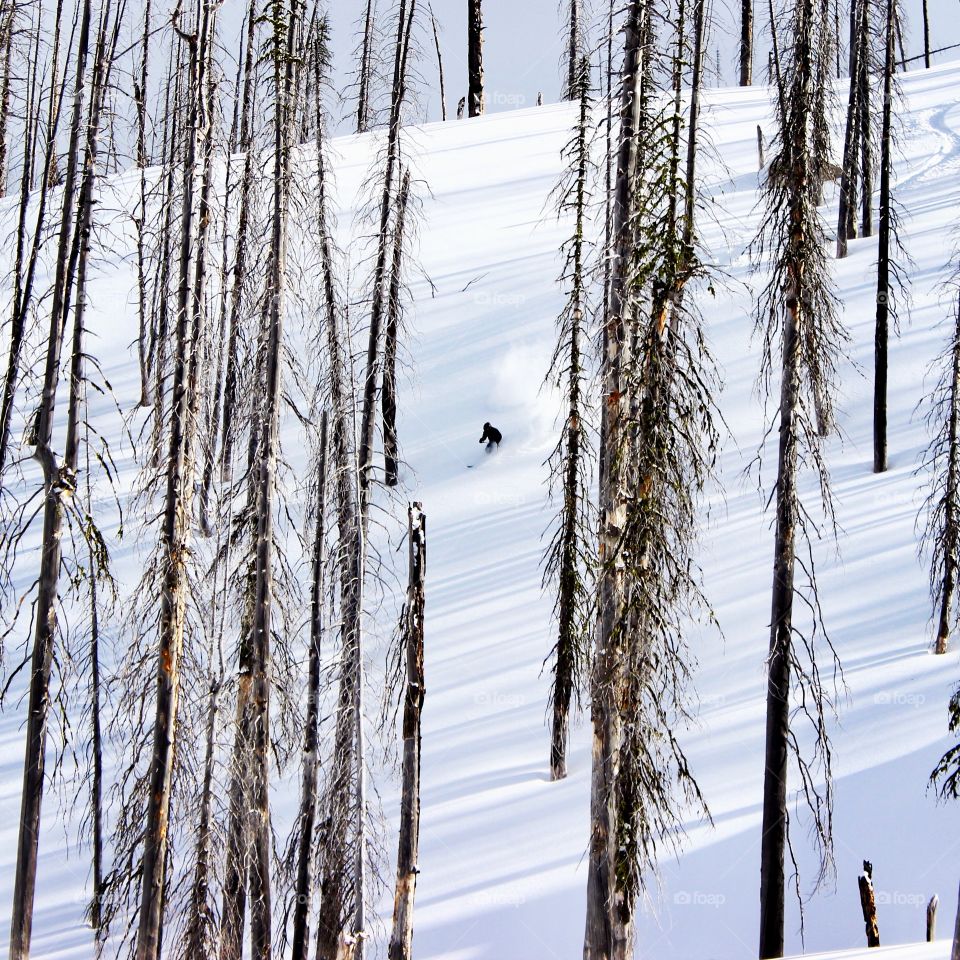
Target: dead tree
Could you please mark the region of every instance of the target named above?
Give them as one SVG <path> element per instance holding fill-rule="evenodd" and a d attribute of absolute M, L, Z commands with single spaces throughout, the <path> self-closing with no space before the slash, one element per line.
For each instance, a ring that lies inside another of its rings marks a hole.
<path fill-rule="evenodd" d="M 937 622 L 935 650 L 939 655 L 947 652 L 950 634 L 956 619 L 955 598 L 960 557 L 960 305 L 955 312 L 956 325 L 949 344 L 939 359 L 942 373 L 931 397 L 927 420 L 932 436 L 923 462 L 930 476 L 930 487 L 925 503 L 926 518 L 921 546 L 930 558 L 930 591 Z M 938 777 L 945 772 L 944 760 L 940 761 Z"/>
<path fill-rule="evenodd" d="M 358 102 L 356 116 L 356 133 L 364 133 L 369 129 L 370 123 L 371 78 L 374 53 L 373 49 L 375 20 L 376 13 L 374 0 L 367 0 L 363 26 L 363 36 L 361 44 L 359 71 L 359 83 Z"/>
<path fill-rule="evenodd" d="M 399 452 L 396 423 L 397 401 L 397 381 L 396 374 L 398 338 L 402 313 L 402 282 L 405 235 L 405 228 L 410 189 L 410 170 L 406 167 L 401 177 L 401 185 L 397 200 L 392 242 L 392 259 L 387 308 L 387 320 L 385 333 L 384 364 L 381 393 L 383 424 L 384 466 L 384 484 L 390 488 L 398 484 L 398 464 Z"/>
<path fill-rule="evenodd" d="M 926 909 L 926 942 L 932 942 L 935 940 L 936 926 L 936 917 L 938 905 L 938 897 L 935 893 L 928 903 Z"/>
<path fill-rule="evenodd" d="M 80 9 L 72 100 L 72 111 L 57 246 L 57 255 L 45 359 L 42 393 L 32 437 L 35 455 L 43 474 L 43 528 L 33 647 L 31 655 L 25 757 L 10 937 L 10 960 L 28 960 L 30 949 L 42 802 L 44 789 L 50 678 L 56 637 L 65 499 L 76 491 L 76 448 L 58 464 L 53 447 L 55 409 L 65 329 L 68 316 L 75 227 L 78 173 L 83 145 L 85 92 L 90 45 L 92 3 L 86 0 Z M 67 419 L 74 422 L 79 414 L 72 389 Z"/>
<path fill-rule="evenodd" d="M 482 0 L 467 0 L 468 6 L 467 20 L 468 66 L 468 90 L 467 97 L 468 117 L 481 116 L 485 111 L 483 61 L 482 60 L 483 31 L 482 10 Z"/>
<path fill-rule="evenodd" d="M 339 590 L 340 629 L 339 634 L 340 657 L 333 752 L 323 799 L 324 830 L 317 867 L 318 881 L 322 895 L 317 919 L 316 960 L 337 960 L 341 944 L 358 941 L 361 955 L 365 921 L 363 904 L 364 808 L 358 801 L 357 781 L 360 775 L 360 746 L 363 732 L 359 725 L 362 681 L 363 528 L 359 487 L 359 462 L 353 442 L 354 403 L 342 316 L 333 270 L 334 254 L 328 208 L 323 126 L 317 123 L 315 222 L 320 253 L 323 292 L 322 328 L 329 368 L 328 376 L 332 430 L 332 467 L 339 543 L 335 560 Z"/>
<path fill-rule="evenodd" d="M 136 960 L 159 960 L 164 912 L 170 802 L 176 741 L 186 603 L 188 587 L 187 564 L 190 543 L 195 451 L 195 414 L 199 329 L 199 307 L 193 287 L 193 249 L 196 240 L 194 200 L 198 145 L 203 119 L 205 79 L 213 39 L 215 8 L 211 0 L 198 0 L 194 33 L 180 35 L 189 48 L 190 101 L 182 182 L 182 202 L 172 395 L 169 416 L 166 482 L 161 535 L 162 569 L 157 666 L 156 709 L 140 881 L 141 896 L 136 945 Z"/>
<path fill-rule="evenodd" d="M 930 32 L 928 4 L 928 0 L 922 0 L 922 12 L 924 45 L 924 60 L 926 69 L 930 69 L 931 65 Z"/>
<path fill-rule="evenodd" d="M 439 93 L 441 108 L 441 117 L 442 121 L 447 121 L 443 64 L 438 31 L 437 22 L 432 9 L 432 6 L 428 5 L 428 10 L 430 15 L 432 31 L 437 59 L 438 66 L 439 86 Z"/>
<path fill-rule="evenodd" d="M 577 101 L 579 94 L 579 80 L 581 69 L 581 63 L 584 53 L 583 20 L 583 12 L 581 6 L 581 0 L 567 0 L 568 5 L 566 54 L 567 66 L 564 94 L 566 100 Z"/>
<path fill-rule="evenodd" d="M 552 715 L 550 758 L 551 780 L 564 779 L 570 710 L 583 691 L 589 660 L 589 619 L 592 609 L 590 573 L 593 567 L 593 539 L 589 531 L 593 520 L 590 508 L 585 367 L 584 357 L 585 321 L 590 307 L 587 301 L 586 226 L 590 196 L 588 184 L 594 170 L 590 156 L 591 98 L 591 76 L 589 58 L 581 57 L 577 79 L 578 121 L 563 154 L 569 168 L 559 186 L 558 213 L 573 216 L 573 235 L 563 246 L 565 261 L 561 281 L 569 291 L 558 321 L 558 338 L 547 379 L 564 392 L 567 407 L 560 438 L 550 458 L 551 490 L 559 486 L 561 507 L 545 556 L 544 582 L 555 581 L 557 591 L 554 609 L 557 620 L 557 640 L 550 655 L 553 659 L 553 679 L 550 696 Z"/>
<path fill-rule="evenodd" d="M 739 53 L 740 63 L 739 82 L 740 86 L 751 86 L 753 75 L 753 39 L 754 27 L 753 0 L 741 0 L 741 32 Z"/>
<path fill-rule="evenodd" d="M 759 303 L 757 325 L 763 333 L 764 355 L 760 379 L 768 391 L 777 348 L 781 365 L 774 558 L 768 666 L 766 738 L 761 853 L 760 958 L 782 957 L 784 941 L 785 881 L 784 860 L 788 844 L 788 756 L 797 743 L 791 727 L 791 691 L 796 685 L 803 691 L 801 716 L 809 718 L 814 732 L 814 757 L 805 757 L 794 749 L 820 855 L 819 882 L 832 867 L 832 770 L 826 718 L 832 708 L 829 691 L 822 685 L 814 641 L 822 629 L 813 567 L 805 564 L 809 579 L 806 601 L 814 612 L 813 634 L 804 633 L 794 619 L 794 600 L 803 587 L 795 583 L 798 543 L 809 542 L 811 517 L 800 501 L 797 486 L 800 461 L 812 464 L 818 476 L 827 523 L 832 519 L 829 484 L 821 449 L 821 425 L 833 424 L 832 395 L 836 358 L 846 335 L 836 316 L 836 301 L 824 253 L 824 227 L 816 206 L 816 183 L 822 183 L 829 160 L 828 95 L 833 33 L 827 0 L 800 0 L 791 10 L 781 32 L 789 35 L 777 86 L 777 150 L 764 188 L 767 210 L 754 253 L 772 258 L 771 275 Z M 817 788 L 814 771 L 825 779 L 825 787 Z M 799 655 L 805 649 L 809 660 L 806 664 Z"/>
<path fill-rule="evenodd" d="M 627 9 L 613 210 L 611 278 L 601 374 L 602 399 L 597 618 L 590 687 L 593 736 L 589 862 L 584 958 L 623 960 L 631 955 L 636 903 L 661 850 L 670 847 L 681 810 L 690 805 L 706 814 L 705 804 L 677 736 L 686 718 L 685 694 L 693 659 L 682 639 L 685 616 L 710 616 L 693 568 L 698 498 L 712 469 L 714 376 L 694 306 L 683 294 L 701 269 L 677 212 L 685 202 L 677 173 L 682 145 L 673 122 L 675 102 L 662 94 L 676 81 L 676 58 L 685 56 L 679 21 L 654 0 L 634 0 Z"/>
<path fill-rule="evenodd" d="M 858 884 L 860 899 L 866 934 L 867 947 L 880 947 L 880 940 L 877 920 L 876 901 L 872 878 L 872 864 L 867 861 L 863 861 L 863 872 L 858 878 Z"/>
<path fill-rule="evenodd" d="M 403 623 L 403 645 L 406 667 L 406 681 L 402 731 L 403 743 L 401 806 L 396 888 L 392 932 L 388 950 L 389 960 L 412 960 L 413 913 L 418 857 L 420 817 L 420 781 L 421 717 L 425 693 L 424 664 L 424 627 L 426 560 L 426 519 L 420 503 L 412 503 L 408 509 L 409 570 L 407 594 Z"/>
<path fill-rule="evenodd" d="M 893 137 L 892 124 L 895 59 L 895 28 L 898 18 L 896 0 L 886 0 L 885 39 L 880 175 L 878 270 L 875 333 L 875 371 L 873 412 L 874 472 L 879 473 L 887 470 L 887 395 L 889 323 L 891 316 L 895 317 L 892 284 L 891 243 L 896 241 L 891 192 L 892 143 Z"/>
<path fill-rule="evenodd" d="M 379 223 L 376 258 L 372 283 L 371 308 L 366 361 L 363 383 L 363 404 L 361 417 L 359 454 L 362 510 L 365 528 L 373 467 L 373 455 L 377 414 L 377 395 L 381 358 L 381 346 L 383 319 L 388 307 L 388 263 L 391 235 L 390 229 L 396 180 L 400 163 L 400 138 L 402 114 L 407 88 L 407 67 L 416 0 L 400 0 L 397 16 L 397 27 L 390 115 L 379 206 Z"/>
<path fill-rule="evenodd" d="M 323 579 L 326 539 L 327 445 L 328 435 L 326 410 L 321 415 L 315 477 L 314 526 L 312 537 L 309 655 L 307 673 L 307 712 L 304 728 L 303 763 L 300 811 L 297 826 L 297 862 L 291 957 L 295 960 L 307 960 L 309 953 L 309 908 L 312 901 L 314 875 L 313 858 L 317 803 L 317 779 L 319 767 L 319 718 L 323 629 L 324 584 Z"/>

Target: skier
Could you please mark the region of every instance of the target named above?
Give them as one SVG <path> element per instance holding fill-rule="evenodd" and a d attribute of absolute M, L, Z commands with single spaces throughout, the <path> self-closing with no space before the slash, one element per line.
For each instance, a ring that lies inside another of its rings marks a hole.
<path fill-rule="evenodd" d="M 494 445 L 499 446 L 502 440 L 502 435 L 500 431 L 494 427 L 488 422 L 484 422 L 483 433 L 479 441 L 481 443 L 487 442 L 487 451 L 491 451 Z"/>

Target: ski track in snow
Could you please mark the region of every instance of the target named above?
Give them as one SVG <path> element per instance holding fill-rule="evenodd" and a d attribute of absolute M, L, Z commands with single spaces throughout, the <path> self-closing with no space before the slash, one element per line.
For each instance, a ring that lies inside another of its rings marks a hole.
<path fill-rule="evenodd" d="M 570 960 L 582 954 L 591 743 L 587 716 L 574 724 L 567 780 L 548 783 L 545 657 L 553 644 L 552 597 L 541 590 L 542 535 L 551 518 L 543 463 L 555 443 L 556 398 L 542 386 L 562 298 L 558 249 L 568 230 L 548 203 L 574 116 L 566 104 L 414 129 L 409 137 L 424 194 L 419 258 L 437 289 L 415 278 L 399 422 L 408 498 L 422 500 L 429 523 L 421 845 L 414 942 L 418 960 Z M 958 808 L 936 804 L 926 777 L 947 744 L 946 702 L 960 674 L 956 649 L 940 659 L 931 654 L 926 572 L 917 559 L 915 519 L 923 495 L 915 472 L 927 435 L 915 411 L 930 363 L 946 341 L 948 309 L 939 286 L 951 253 L 960 197 L 960 68 L 957 63 L 906 76 L 896 191 L 907 246 L 915 261 L 912 314 L 890 346 L 890 471 L 872 475 L 871 408 L 876 239 L 853 240 L 848 259 L 833 266 L 852 342 L 840 372 L 842 438 L 827 450 L 836 492 L 840 538 L 815 545 L 825 620 L 846 672 L 832 733 L 836 772 L 837 884 L 828 884 L 805 905 L 806 950 L 835 952 L 864 942 L 856 880 L 863 859 L 873 860 L 883 943 L 911 943 L 923 938 L 925 902 L 940 894 L 940 937 L 952 934 L 960 842 Z M 772 553 L 771 518 L 755 478 L 742 475 L 762 440 L 766 415 L 755 391 L 760 345 L 753 340 L 752 298 L 762 278 L 751 275 L 746 250 L 758 224 L 756 126 L 771 127 L 767 90 L 708 90 L 703 123 L 723 164 L 705 163 L 706 198 L 701 230 L 708 256 L 728 273 L 714 297 L 700 293 L 708 333 L 726 383 L 720 406 L 731 428 L 719 458 L 719 481 L 706 502 L 702 556 L 706 588 L 724 634 L 695 629 L 699 722 L 682 739 L 714 817 L 713 828 L 691 821 L 678 858 L 666 857 L 637 926 L 637 956 L 665 960 L 755 957 L 759 906 L 759 855 L 765 677 Z M 90 934 L 82 923 L 89 857 L 69 844 L 63 823 L 76 827 L 78 813 L 49 793 L 45 806 L 35 923 L 35 958 L 91 957 Z M 99 354 L 126 411 L 137 397 L 132 267 L 107 259 L 98 265 L 91 306 Z M 22 762 L 22 712 L 10 699 L 0 723 L 0 943 L 7 937 Z M 370 137 L 341 137 L 335 144 L 341 229 L 348 229 L 356 196 L 369 168 Z M 802 812 L 796 811 L 794 840 L 805 894 L 816 871 Z M 943 938 L 936 944 L 871 952 L 870 958 L 941 960 L 949 951 Z M 127 590 L 135 583 L 139 548 L 126 540 L 113 555 Z M 488 460 L 475 440 L 485 419 L 504 431 L 504 447 Z M 799 913 L 791 899 L 787 952 L 800 952 Z M 94 416 L 116 436 L 119 416 L 102 400 Z M 395 817 L 398 786 L 382 776 L 385 807 Z M 279 789 L 272 802 L 281 821 L 297 800 Z M 126 448 L 119 464 L 121 481 L 129 486 L 136 471 Z M 833 226 L 836 191 L 827 189 L 828 221 Z M 29 561 L 20 568 L 19 590 L 33 577 Z M 769 491 L 769 446 L 761 478 Z M 379 903 L 387 920 L 393 894 Z M 129 248 L 129 225 L 118 243 Z"/>

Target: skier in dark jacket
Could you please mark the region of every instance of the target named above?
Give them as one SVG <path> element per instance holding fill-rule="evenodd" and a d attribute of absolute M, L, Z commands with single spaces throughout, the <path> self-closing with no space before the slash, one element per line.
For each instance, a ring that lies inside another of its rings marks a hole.
<path fill-rule="evenodd" d="M 502 440 L 502 435 L 500 431 L 494 427 L 489 422 L 485 422 L 483 429 L 483 433 L 479 441 L 481 443 L 487 442 L 487 450 L 492 449 L 494 445 L 499 446 Z"/>

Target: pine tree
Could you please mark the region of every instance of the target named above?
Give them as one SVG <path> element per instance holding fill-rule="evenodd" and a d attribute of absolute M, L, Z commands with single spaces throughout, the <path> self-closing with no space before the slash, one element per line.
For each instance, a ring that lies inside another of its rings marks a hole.
<path fill-rule="evenodd" d="M 794 600 L 801 588 L 794 581 L 798 547 L 811 537 L 809 513 L 799 500 L 797 483 L 801 463 L 811 463 L 819 480 L 828 519 L 832 518 L 828 477 L 821 450 L 821 425 L 833 423 L 832 393 L 837 355 L 846 335 L 836 316 L 836 301 L 824 252 L 825 228 L 817 209 L 817 192 L 829 160 L 828 115 L 832 31 L 827 0 L 799 0 L 780 31 L 789 38 L 782 61 L 777 93 L 777 148 L 764 189 L 767 210 L 754 254 L 771 256 L 773 270 L 758 307 L 758 328 L 763 332 L 764 352 L 761 380 L 768 391 L 777 351 L 781 362 L 774 563 L 768 669 L 766 741 L 762 824 L 760 958 L 782 957 L 784 941 L 785 880 L 784 859 L 788 844 L 788 758 L 793 748 L 800 771 L 803 794 L 810 807 L 813 834 L 821 852 L 819 882 L 832 864 L 832 767 L 826 720 L 831 704 L 816 657 L 816 638 L 822 631 L 816 582 L 812 564 L 803 564 L 810 578 L 806 603 L 814 612 L 813 633 L 804 633 L 794 619 Z M 791 691 L 802 690 L 803 711 L 814 728 L 814 755 L 809 759 L 799 754 L 791 714 Z M 821 789 L 815 784 L 818 775 L 826 781 Z M 805 650 L 810 660 L 805 664 L 799 655 Z"/>
<path fill-rule="evenodd" d="M 589 313 L 586 228 L 590 201 L 589 180 L 594 170 L 590 156 L 591 78 L 589 58 L 581 57 L 574 90 L 579 104 L 578 120 L 563 155 L 570 166 L 559 188 L 559 213 L 573 216 L 574 233 L 563 247 L 565 265 L 561 280 L 569 291 L 558 322 L 558 338 L 548 377 L 565 395 L 566 413 L 560 438 L 550 458 L 551 488 L 560 488 L 561 507 L 545 558 L 544 580 L 556 582 L 557 639 L 551 654 L 554 662 L 551 695 L 552 722 L 550 756 L 551 779 L 558 780 L 566 777 L 566 755 L 570 711 L 582 692 L 588 664 L 589 615 L 592 611 L 590 574 L 593 556 L 589 484 L 585 359 L 586 319 Z"/>

